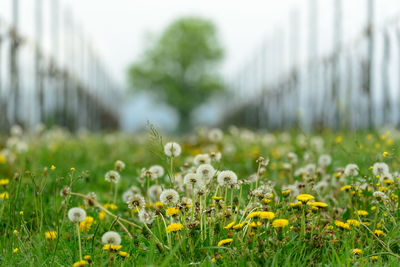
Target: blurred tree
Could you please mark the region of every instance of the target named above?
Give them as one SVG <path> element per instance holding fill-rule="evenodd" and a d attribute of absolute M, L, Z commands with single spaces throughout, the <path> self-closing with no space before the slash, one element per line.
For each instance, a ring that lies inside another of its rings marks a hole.
<path fill-rule="evenodd" d="M 212 94 L 223 89 L 223 84 L 222 79 L 217 70 L 218 64 L 223 59 L 223 50 L 218 39 L 216 27 L 211 21 L 197 17 L 185 17 L 177 20 L 168 26 L 162 34 L 151 43 L 148 49 L 144 52 L 142 57 L 129 68 L 129 83 L 134 90 L 145 90 L 157 97 L 157 99 L 165 102 L 170 106 L 176 109 L 180 117 L 180 121 L 179 130 L 183 131 L 188 130 L 191 124 L 190 121 L 192 111 L 211 97 Z"/>

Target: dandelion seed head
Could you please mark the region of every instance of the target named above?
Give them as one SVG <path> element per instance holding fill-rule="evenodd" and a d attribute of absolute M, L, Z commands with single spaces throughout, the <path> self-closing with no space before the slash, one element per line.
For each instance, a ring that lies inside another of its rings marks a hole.
<path fill-rule="evenodd" d="M 345 166 L 344 172 L 345 176 L 352 177 L 356 176 L 358 175 L 359 167 L 355 164 L 349 164 Z"/>
<path fill-rule="evenodd" d="M 174 142 L 168 142 L 164 147 L 164 152 L 167 156 L 172 157 L 178 157 L 181 153 L 181 147 L 178 143 Z"/>
<path fill-rule="evenodd" d="M 105 180 L 109 182 L 111 182 L 117 184 L 120 180 L 120 175 L 117 171 L 111 170 L 109 171 L 105 174 Z"/>
<path fill-rule="evenodd" d="M 158 165 L 154 165 L 150 167 L 149 170 L 151 173 L 151 177 L 153 180 L 156 179 L 160 178 L 164 176 L 164 168 L 162 166 Z"/>
<path fill-rule="evenodd" d="M 193 162 L 196 166 L 198 166 L 202 164 L 209 164 L 211 161 L 211 159 L 209 155 L 207 154 L 199 154 L 194 157 Z"/>
<path fill-rule="evenodd" d="M 229 186 L 233 185 L 237 183 L 237 176 L 234 172 L 229 170 L 224 170 L 226 171 L 222 171 L 218 174 L 217 181 L 220 186 Z"/>
<path fill-rule="evenodd" d="M 160 196 L 160 200 L 163 204 L 168 205 L 173 205 L 177 204 L 179 200 L 179 196 L 178 192 L 177 192 L 173 189 L 167 189 L 163 191 Z"/>
<path fill-rule="evenodd" d="M 117 232 L 111 231 L 107 231 L 109 232 L 104 233 L 102 237 L 102 243 L 106 245 L 115 245 L 117 246 L 121 244 L 121 236 Z"/>
<path fill-rule="evenodd" d="M 136 209 L 144 207 L 146 203 L 145 204 L 145 200 L 143 196 L 139 194 L 135 194 L 131 196 L 126 203 L 128 204 L 128 208 L 131 209 Z"/>
<path fill-rule="evenodd" d="M 73 223 L 78 223 L 84 221 L 86 217 L 86 211 L 81 208 L 77 207 L 73 207 L 75 208 L 71 208 L 68 212 L 68 216 L 69 220 Z"/>

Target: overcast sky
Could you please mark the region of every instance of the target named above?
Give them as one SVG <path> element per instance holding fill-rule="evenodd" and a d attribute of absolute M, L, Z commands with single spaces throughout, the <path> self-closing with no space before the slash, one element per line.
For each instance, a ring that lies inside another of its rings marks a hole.
<path fill-rule="evenodd" d="M 294 14 L 298 15 L 299 57 L 300 62 L 307 62 L 308 56 L 306 52 L 309 46 L 308 39 L 309 19 L 309 3 L 313 0 L 249 0 L 245 1 L 233 0 L 60 0 L 63 8 L 70 7 L 75 15 L 75 19 L 96 46 L 102 58 L 121 85 L 125 88 L 126 70 L 130 63 L 134 61 L 145 47 L 145 37 L 147 33 L 159 33 L 175 18 L 188 15 L 199 15 L 209 18 L 215 22 L 219 30 L 222 42 L 226 49 L 226 58 L 222 66 L 222 71 L 227 79 L 232 79 L 240 68 L 254 57 L 266 39 L 274 40 L 280 33 L 286 41 L 282 43 L 282 48 L 286 51 L 290 44 L 289 25 Z M 347 45 L 362 32 L 366 13 L 365 4 L 368 0 L 342 0 L 344 21 L 343 26 L 344 41 Z M 316 0 L 318 4 L 318 50 L 320 54 L 329 53 L 332 46 L 333 20 L 333 4 L 335 0 Z M 376 0 L 376 18 L 379 24 L 400 12 L 400 0 Z M 21 28 L 33 38 L 33 6 L 36 0 L 20 0 L 21 10 Z M 129 112 L 140 113 L 143 121 L 152 117 L 157 111 L 149 111 L 149 102 L 140 97 L 136 106 L 141 106 L 140 110 Z M 10 4 L 13 0 L 0 0 L 0 15 L 8 21 L 10 17 Z M 46 7 L 43 15 L 46 26 L 45 33 L 50 32 L 51 24 L 49 18 L 50 11 L 48 7 L 51 0 L 42 0 Z M 282 69 L 291 65 L 288 56 L 285 52 L 280 59 Z M 160 114 L 167 114 L 165 110 L 161 109 Z"/>

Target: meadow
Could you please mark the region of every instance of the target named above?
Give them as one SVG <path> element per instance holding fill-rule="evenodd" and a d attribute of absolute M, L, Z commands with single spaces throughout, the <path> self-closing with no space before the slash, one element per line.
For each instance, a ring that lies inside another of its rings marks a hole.
<path fill-rule="evenodd" d="M 10 134 L 2 136 L 0 142 L 0 266 L 268 266 L 400 266 L 400 230 L 399 225 L 400 165 L 399 156 L 400 132 L 392 129 L 384 129 L 374 132 L 349 132 L 335 133 L 328 131 L 311 134 L 295 132 L 258 132 L 231 127 L 224 132 L 218 129 L 199 129 L 193 134 L 181 137 L 163 136 L 153 126 L 144 134 L 131 135 L 118 133 L 91 134 L 83 131 L 73 135 L 60 128 L 27 132 L 18 127 L 12 127 Z"/>

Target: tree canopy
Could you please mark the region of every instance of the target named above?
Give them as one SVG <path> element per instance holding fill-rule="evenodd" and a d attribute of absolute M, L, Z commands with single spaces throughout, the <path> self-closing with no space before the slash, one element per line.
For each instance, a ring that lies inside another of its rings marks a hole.
<path fill-rule="evenodd" d="M 190 125 L 190 117 L 193 110 L 210 98 L 212 94 L 223 89 L 223 84 L 222 79 L 218 72 L 218 63 L 223 59 L 223 50 L 218 38 L 216 26 L 209 20 L 197 17 L 185 17 L 177 20 L 170 24 L 159 37 L 154 40 L 144 52 L 141 58 L 129 68 L 129 80 L 131 87 L 135 90 L 144 90 L 156 96 L 158 100 L 163 101 L 176 110 L 180 117 L 180 130 L 186 130 Z"/>

